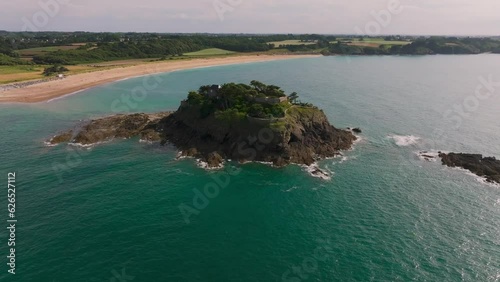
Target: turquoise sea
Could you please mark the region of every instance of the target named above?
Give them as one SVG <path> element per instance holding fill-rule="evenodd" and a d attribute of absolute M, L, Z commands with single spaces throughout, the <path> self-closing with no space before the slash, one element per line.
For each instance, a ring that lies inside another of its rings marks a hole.
<path fill-rule="evenodd" d="M 500 55 L 365 57 L 320 57 L 197 69 L 160 75 L 150 79 L 139 77 L 102 86 L 49 102 L 33 104 L 0 104 L 0 180 L 4 189 L 0 194 L 2 231 L 0 235 L 1 281 L 307 281 L 500 281 L 500 187 L 483 183 L 474 176 L 463 171 L 420 160 L 415 153 L 421 150 L 438 150 L 477 153 L 500 158 Z M 67 145 L 48 147 L 43 142 L 63 129 L 71 128 L 85 120 L 118 112 L 149 112 L 175 110 L 188 91 L 205 84 L 219 84 L 232 81 L 248 83 L 254 79 L 281 86 L 288 92 L 297 91 L 303 101 L 313 103 L 324 109 L 331 123 L 338 127 L 361 127 L 361 141 L 342 158 L 322 161 L 319 166 L 334 173 L 330 181 L 311 177 L 302 167 L 294 166 L 279 169 L 260 164 L 229 163 L 223 171 L 201 170 L 192 159 L 176 160 L 176 148 L 143 143 L 139 139 L 119 140 L 86 149 Z M 10 171 L 16 174 L 16 275 L 8 274 L 7 175 Z M 200 196 L 208 184 L 223 185 L 206 196 Z M 192 207 L 188 223 L 179 209 Z M 137 86 L 157 84 L 140 95 Z M 479 88 L 491 79 L 494 86 Z"/>

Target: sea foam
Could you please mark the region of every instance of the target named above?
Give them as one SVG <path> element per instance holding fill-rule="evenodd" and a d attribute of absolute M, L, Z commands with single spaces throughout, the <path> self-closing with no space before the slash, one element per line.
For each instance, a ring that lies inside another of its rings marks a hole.
<path fill-rule="evenodd" d="M 45 141 L 44 140 L 44 145 L 48 147 L 54 147 L 58 145 L 59 144 L 52 144 L 51 142 Z"/>
<path fill-rule="evenodd" d="M 320 168 L 319 167 L 317 163 L 314 163 L 308 166 L 306 165 L 302 165 L 303 169 L 311 175 L 311 176 L 316 178 L 320 178 L 324 180 L 331 180 L 331 173 L 328 172 Z"/>
<path fill-rule="evenodd" d="M 492 187 L 500 188 L 500 184 L 495 182 L 489 182 L 486 177 L 480 176 L 472 172 L 467 169 L 459 167 L 453 167 L 450 169 L 459 171 L 467 175 L 472 177 L 478 182 L 484 185 L 486 185 Z"/>
<path fill-rule="evenodd" d="M 198 167 L 199 167 L 206 170 L 219 170 L 224 168 L 224 164 L 220 164 L 219 166 L 215 167 L 210 167 L 208 163 L 200 159 L 196 159 L 196 160 Z"/>
<path fill-rule="evenodd" d="M 408 135 L 404 136 L 400 135 L 391 135 L 387 137 L 394 140 L 396 145 L 403 147 L 404 147 L 417 144 L 420 139 L 421 141 L 421 138 L 413 135 Z"/>

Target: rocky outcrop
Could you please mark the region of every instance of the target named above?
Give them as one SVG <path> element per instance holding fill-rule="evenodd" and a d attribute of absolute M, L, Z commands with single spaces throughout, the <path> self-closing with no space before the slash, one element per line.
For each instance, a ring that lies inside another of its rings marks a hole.
<path fill-rule="evenodd" d="M 479 154 L 447 153 L 440 153 L 439 156 L 442 160 L 443 165 L 446 165 L 450 167 L 458 167 L 466 169 L 479 176 L 485 178 L 489 182 L 493 182 L 500 183 L 500 161 L 493 157 L 484 157 Z"/>
<path fill-rule="evenodd" d="M 111 140 L 117 138 L 128 138 L 140 135 L 142 139 L 149 141 L 159 141 L 161 138 L 158 123 L 161 119 L 167 117 L 170 113 L 142 114 L 118 115 L 92 120 L 75 129 L 69 130 L 53 137 L 49 142 L 51 144 L 57 144 L 65 142 L 69 142 L 87 145 Z"/>
<path fill-rule="evenodd" d="M 72 140 L 73 136 L 73 130 L 69 130 L 69 131 L 62 133 L 53 137 L 49 142 L 51 144 L 57 144 L 65 142 L 69 142 Z"/>
<path fill-rule="evenodd" d="M 358 134 L 362 133 L 362 130 L 359 128 L 352 128 L 348 127 L 347 129 L 353 132 L 354 133 L 358 133 Z"/>
<path fill-rule="evenodd" d="M 202 119 L 196 109 L 181 107 L 176 113 L 117 115 L 94 120 L 55 136 L 48 142 L 52 144 L 69 142 L 87 145 L 119 138 L 128 138 L 139 135 L 143 140 L 154 141 L 161 141 L 162 144 L 171 143 L 181 151 L 183 156 L 189 156 L 199 158 L 208 164 L 208 167 L 220 167 L 226 158 L 241 162 L 255 161 L 268 162 L 280 167 L 291 163 L 311 165 L 317 160 L 338 155 L 340 150 L 347 150 L 351 147 L 356 138 L 350 131 L 338 129 L 331 125 L 322 110 L 312 107 L 293 107 L 288 110 L 286 118 L 274 123 L 264 125 L 254 123 L 246 119 L 231 121 L 219 121 L 213 115 Z"/>
<path fill-rule="evenodd" d="M 337 156 L 339 151 L 350 149 L 356 138 L 351 131 L 338 129 L 331 125 L 322 111 L 314 107 L 304 107 L 294 106 L 287 110 L 286 117 L 270 123 L 256 123 L 246 118 L 234 120 L 218 120 L 214 114 L 201 118 L 199 109 L 183 105 L 174 113 L 119 115 L 93 120 L 75 129 L 64 132 L 52 138 L 49 142 L 53 144 L 69 142 L 87 145 L 119 138 L 128 138 L 140 135 L 143 140 L 154 141 L 161 141 L 161 144 L 171 143 L 181 151 L 183 156 L 189 156 L 198 158 L 207 163 L 209 168 L 216 168 L 221 166 L 225 160 L 229 159 L 241 162 L 256 161 L 272 163 L 279 167 L 292 163 L 310 165 L 319 159 Z"/>
<path fill-rule="evenodd" d="M 230 159 L 242 162 L 255 161 L 272 163 L 279 167 L 293 163 L 310 165 L 319 159 L 338 155 L 340 150 L 347 150 L 351 147 L 356 138 L 350 131 L 337 129 L 331 125 L 322 111 L 313 107 L 300 107 L 296 106 L 289 109 L 285 118 L 277 122 L 264 125 L 260 123 L 254 123 L 247 119 L 224 121 L 217 120 L 213 115 L 204 118 L 200 117 L 200 111 L 194 107 L 181 107 L 177 112 L 162 120 L 160 124 L 165 142 L 171 142 L 185 155 L 200 158 L 209 163 L 210 167 L 219 166 L 223 159 Z M 211 157 L 215 153 L 221 157 L 220 159 Z"/>
<path fill-rule="evenodd" d="M 209 154 L 206 157 L 206 161 L 208 165 L 208 167 L 220 167 L 224 160 L 223 159 L 217 152 L 213 152 Z"/>

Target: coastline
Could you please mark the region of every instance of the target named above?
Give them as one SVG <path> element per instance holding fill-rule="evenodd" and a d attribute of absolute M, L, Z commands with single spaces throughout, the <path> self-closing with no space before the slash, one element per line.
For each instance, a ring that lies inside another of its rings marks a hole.
<path fill-rule="evenodd" d="M 199 68 L 237 64 L 291 59 L 298 58 L 305 58 L 320 57 L 317 55 L 242 55 L 244 56 L 224 57 L 196 59 L 181 61 L 175 61 L 155 62 L 91 72 L 67 76 L 63 79 L 47 81 L 19 88 L 14 88 L 3 91 L 0 91 L 0 103 L 10 103 L 14 102 L 23 103 L 32 103 L 48 101 L 71 94 L 75 94 L 84 90 L 108 83 L 138 77 L 162 73 Z"/>

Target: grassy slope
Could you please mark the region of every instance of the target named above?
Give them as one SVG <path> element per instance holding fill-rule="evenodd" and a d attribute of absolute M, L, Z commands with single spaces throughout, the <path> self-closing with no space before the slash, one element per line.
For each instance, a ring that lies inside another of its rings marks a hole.
<path fill-rule="evenodd" d="M 339 41 L 344 42 L 350 42 L 352 43 L 347 43 L 345 44 L 353 46 L 374 47 L 379 47 L 383 45 L 391 45 L 389 46 L 398 45 L 406 45 L 412 43 L 409 41 L 387 41 L 382 38 L 364 38 L 362 42 L 357 38 L 353 39 L 345 38 L 339 38 Z M 331 43 L 335 43 L 337 42 L 333 42 Z"/>
<path fill-rule="evenodd" d="M 30 80 L 40 79 L 47 78 L 43 74 L 43 69 L 50 66 L 44 65 L 18 65 L 14 66 L 0 66 L 0 85 L 5 84 L 25 81 Z M 85 65 L 78 65 L 74 66 L 65 66 L 70 70 L 65 74 L 75 74 L 108 69 L 119 66 L 107 67 L 96 67 Z"/>
<path fill-rule="evenodd" d="M 195 57 L 202 56 L 211 56 L 226 55 L 235 54 L 236 52 L 225 50 L 217 48 L 208 48 L 210 49 L 199 50 L 201 51 L 186 53 L 182 55 L 187 56 L 197 56 Z"/>
<path fill-rule="evenodd" d="M 34 48 L 24 49 L 17 51 L 22 57 L 31 56 L 42 54 L 48 52 L 54 52 L 60 50 L 70 50 L 79 48 L 81 46 L 75 45 L 68 45 L 64 46 L 60 46 L 40 47 Z"/>
<path fill-rule="evenodd" d="M 14 66 L 0 66 L 0 84 L 2 84 L 21 81 L 35 79 L 43 78 L 42 73 L 44 68 L 40 66 L 35 66 L 18 65 Z"/>
<path fill-rule="evenodd" d="M 314 42 L 300 42 L 300 40 L 286 40 L 282 41 L 268 42 L 268 44 L 273 44 L 276 46 L 274 47 L 279 47 L 281 45 L 311 45 L 316 43 Z"/>

